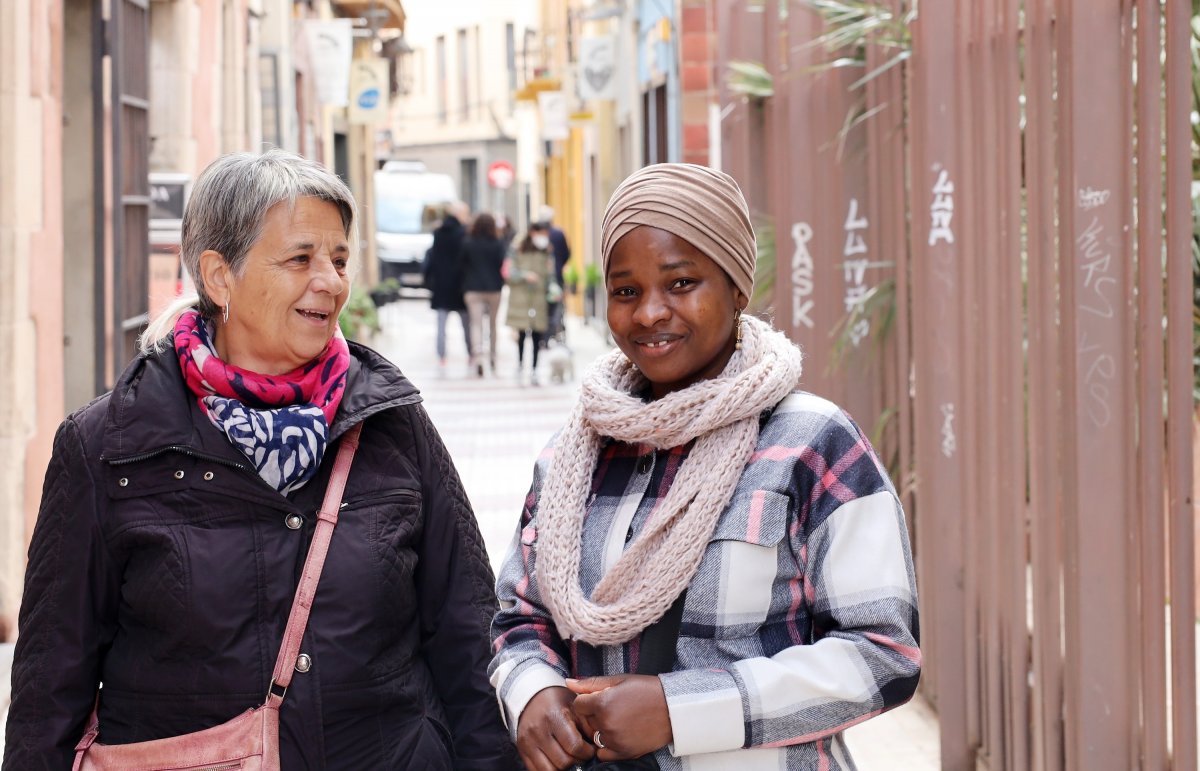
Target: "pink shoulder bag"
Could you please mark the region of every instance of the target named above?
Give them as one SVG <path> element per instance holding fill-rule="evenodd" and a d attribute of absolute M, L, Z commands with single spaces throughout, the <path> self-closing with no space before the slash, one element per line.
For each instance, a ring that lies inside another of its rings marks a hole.
<path fill-rule="evenodd" d="M 77 746 L 73 771 L 279 771 L 279 709 L 289 684 L 319 579 L 338 517 L 345 485 L 362 428 L 361 423 L 345 434 L 332 471 L 314 535 L 291 609 L 270 686 L 262 705 L 220 725 L 180 736 L 123 745 L 106 745 L 96 742 L 99 731 L 97 711 L 93 710 L 87 730 Z"/>

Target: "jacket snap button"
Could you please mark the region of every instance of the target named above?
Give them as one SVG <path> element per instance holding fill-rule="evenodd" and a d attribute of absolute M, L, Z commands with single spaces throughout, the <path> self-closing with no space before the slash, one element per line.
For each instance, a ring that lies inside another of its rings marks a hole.
<path fill-rule="evenodd" d="M 119 479 L 118 484 L 121 487 L 126 487 L 128 484 L 128 479 L 126 478 L 123 478 Z"/>
<path fill-rule="evenodd" d="M 297 530 L 303 525 L 303 518 L 295 514 L 286 516 L 285 523 L 288 528 L 293 530 Z"/>
<path fill-rule="evenodd" d="M 214 476 L 213 472 L 209 471 L 204 473 L 203 478 L 206 481 L 211 481 L 214 477 Z"/>
<path fill-rule="evenodd" d="M 180 479 L 184 478 L 185 472 L 181 470 L 178 470 L 174 472 L 174 476 L 177 480 Z"/>
<path fill-rule="evenodd" d="M 640 462 L 638 467 L 639 473 L 644 474 L 649 472 L 652 464 L 652 460 L 650 456 L 645 456 Z"/>
<path fill-rule="evenodd" d="M 296 671 L 302 673 L 306 673 L 311 669 L 312 663 L 310 656 L 306 654 L 302 653 L 296 658 L 295 667 Z"/>

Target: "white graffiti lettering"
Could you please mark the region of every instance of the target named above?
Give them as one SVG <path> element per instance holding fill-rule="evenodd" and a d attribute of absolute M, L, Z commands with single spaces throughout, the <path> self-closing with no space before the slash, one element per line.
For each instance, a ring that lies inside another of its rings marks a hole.
<path fill-rule="evenodd" d="M 1080 308 L 1102 318 L 1108 319 L 1113 317 L 1115 310 L 1112 300 L 1106 292 L 1106 287 L 1117 285 L 1117 279 L 1110 274 L 1113 262 L 1111 253 L 1105 249 L 1102 241 L 1103 227 L 1098 218 L 1094 217 L 1092 223 L 1077 239 L 1081 260 L 1080 269 L 1084 274 L 1083 288 L 1091 291 L 1091 296 L 1080 296 Z"/>
<path fill-rule="evenodd" d="M 813 291 L 814 262 L 807 246 L 813 236 L 812 228 L 807 222 L 797 222 L 792 225 L 791 233 L 794 243 L 794 250 L 792 258 L 792 292 L 793 306 L 792 321 L 793 327 L 805 326 L 811 330 L 815 326 L 810 314 L 814 306 Z"/>
<path fill-rule="evenodd" d="M 954 403 L 945 403 L 941 405 L 941 410 L 943 418 L 942 429 L 942 442 L 941 446 L 942 454 L 947 458 L 952 458 L 956 451 L 956 438 L 954 429 L 955 407 Z"/>
<path fill-rule="evenodd" d="M 1079 355 L 1084 362 L 1090 362 L 1084 377 L 1083 385 L 1089 398 L 1084 404 L 1089 418 L 1096 428 L 1105 428 L 1110 424 L 1112 415 L 1110 403 L 1111 391 L 1110 384 L 1115 380 L 1117 373 L 1115 358 L 1110 354 L 1102 350 L 1099 343 L 1089 344 L 1087 330 L 1082 330 L 1079 348 Z"/>
<path fill-rule="evenodd" d="M 931 226 L 928 243 L 931 247 L 943 242 L 950 244 L 954 244 L 954 234 L 951 226 L 954 208 L 954 185 L 946 169 L 942 169 L 933 187 L 933 201 L 931 205 Z"/>
<path fill-rule="evenodd" d="M 857 256 L 867 254 L 868 250 L 866 232 L 869 226 L 867 218 L 859 214 L 859 205 L 856 197 L 849 200 L 849 209 L 844 225 L 846 237 L 843 253 L 844 281 L 846 285 L 844 304 L 846 311 L 850 313 L 861 309 L 869 290 L 865 280 L 865 273 L 870 264 L 867 258 Z M 849 329 L 850 342 L 857 348 L 870 331 L 869 319 L 860 318 Z"/>
<path fill-rule="evenodd" d="M 1078 190 L 1078 206 L 1082 209 L 1086 211 L 1100 206 L 1107 202 L 1111 194 L 1109 190 L 1096 190 L 1090 187 L 1086 187 Z"/>

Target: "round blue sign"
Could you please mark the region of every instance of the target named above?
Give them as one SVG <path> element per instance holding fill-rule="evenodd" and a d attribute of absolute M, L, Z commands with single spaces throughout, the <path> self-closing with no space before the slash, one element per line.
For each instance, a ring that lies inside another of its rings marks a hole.
<path fill-rule="evenodd" d="M 379 104 L 380 96 L 380 92 L 378 88 L 372 87 L 361 92 L 358 99 L 358 104 L 361 109 L 373 109 Z"/>

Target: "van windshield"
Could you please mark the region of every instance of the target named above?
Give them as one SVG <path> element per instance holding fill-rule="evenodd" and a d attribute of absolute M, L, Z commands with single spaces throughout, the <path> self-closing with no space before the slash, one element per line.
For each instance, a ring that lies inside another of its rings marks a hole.
<path fill-rule="evenodd" d="M 402 234 L 417 234 L 422 233 L 424 202 L 419 199 L 380 196 L 377 200 L 376 215 L 376 230 L 384 232 Z"/>

